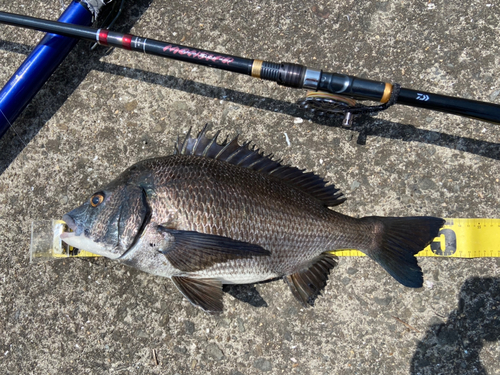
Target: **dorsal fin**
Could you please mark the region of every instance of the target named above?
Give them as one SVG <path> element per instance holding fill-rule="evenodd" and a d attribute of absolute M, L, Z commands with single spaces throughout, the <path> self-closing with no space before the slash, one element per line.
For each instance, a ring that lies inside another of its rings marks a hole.
<path fill-rule="evenodd" d="M 341 192 L 332 185 L 326 186 L 327 182 L 319 176 L 310 171 L 306 173 L 302 170 L 292 166 L 280 163 L 283 160 L 272 160 L 272 153 L 266 156 L 254 145 L 250 146 L 250 142 L 246 142 L 240 145 L 238 142 L 238 135 L 228 142 L 227 138 L 222 144 L 217 143 L 218 131 L 213 138 L 206 137 L 207 129 L 207 125 L 205 125 L 196 138 L 191 136 L 191 128 L 181 145 L 179 138 L 175 146 L 174 155 L 192 155 L 214 159 L 222 160 L 232 164 L 264 173 L 280 179 L 320 200 L 326 206 L 335 206 L 341 204 L 346 200 Z"/>

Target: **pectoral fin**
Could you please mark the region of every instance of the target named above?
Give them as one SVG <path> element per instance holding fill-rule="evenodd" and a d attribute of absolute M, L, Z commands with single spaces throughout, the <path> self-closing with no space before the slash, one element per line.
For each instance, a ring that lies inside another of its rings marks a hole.
<path fill-rule="evenodd" d="M 164 239 L 160 245 L 159 251 L 163 253 L 174 267 L 185 272 L 193 272 L 205 269 L 215 264 L 228 261 L 232 259 L 245 258 L 256 256 L 269 256 L 271 253 L 260 246 L 244 242 L 231 239 L 231 238 L 192 231 L 181 231 L 158 226 L 158 231 L 160 231 Z"/>
<path fill-rule="evenodd" d="M 184 296 L 187 299 L 194 305 L 209 313 L 220 313 L 223 309 L 223 304 L 222 297 L 223 295 L 221 282 L 213 279 L 195 279 L 187 277 L 172 276 L 172 280 L 178 289 Z"/>

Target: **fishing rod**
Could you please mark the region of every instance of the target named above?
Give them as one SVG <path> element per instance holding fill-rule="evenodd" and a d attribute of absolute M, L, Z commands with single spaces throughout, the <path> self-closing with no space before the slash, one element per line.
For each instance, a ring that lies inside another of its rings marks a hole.
<path fill-rule="evenodd" d="M 400 104 L 468 117 L 500 125 L 500 105 L 404 88 L 397 84 L 370 80 L 343 74 L 326 72 L 291 63 L 278 63 L 229 55 L 117 32 L 102 28 L 98 29 L 78 25 L 74 25 L 3 12 L 0 12 L 0 23 L 28 28 L 95 42 L 105 46 L 110 46 L 159 56 L 209 67 L 247 75 L 257 78 L 273 81 L 280 85 L 295 88 L 302 88 L 312 90 L 307 95 L 305 100 L 300 101 L 299 105 L 320 113 L 339 114 L 344 115 L 343 126 L 351 126 L 353 115 L 382 111 L 395 104 Z M 374 106 L 361 105 L 357 100 L 367 100 L 382 103 Z"/>

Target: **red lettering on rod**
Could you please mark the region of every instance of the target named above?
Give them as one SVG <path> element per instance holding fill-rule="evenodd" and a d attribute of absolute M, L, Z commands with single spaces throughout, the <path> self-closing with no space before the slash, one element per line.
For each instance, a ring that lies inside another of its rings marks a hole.
<path fill-rule="evenodd" d="M 195 50 L 191 50 L 188 48 L 183 48 L 181 49 L 177 46 L 173 46 L 170 44 L 163 48 L 163 51 L 167 51 L 173 54 L 186 55 L 190 57 L 208 61 L 216 62 L 219 61 L 224 64 L 228 65 L 234 61 L 234 58 L 228 57 L 217 55 L 213 55 L 208 53 Z"/>

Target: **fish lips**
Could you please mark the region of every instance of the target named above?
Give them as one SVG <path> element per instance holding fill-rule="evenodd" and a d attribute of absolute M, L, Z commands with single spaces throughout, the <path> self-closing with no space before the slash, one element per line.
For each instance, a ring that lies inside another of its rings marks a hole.
<path fill-rule="evenodd" d="M 73 247 L 84 250 L 88 251 L 94 254 L 104 256 L 108 258 L 115 259 L 119 258 L 121 254 L 115 254 L 106 249 L 104 245 L 95 242 L 86 235 L 84 228 L 80 225 L 78 225 L 75 221 L 68 213 L 63 216 L 63 221 L 65 221 L 67 225 L 74 232 L 65 232 L 60 235 L 61 240 L 67 244 Z"/>
<path fill-rule="evenodd" d="M 74 234 L 78 236 L 82 234 L 83 230 L 82 226 L 78 226 L 73 218 L 68 214 L 64 214 L 62 218 L 63 222 L 64 220 L 66 224 L 74 233 Z M 67 234 L 71 232 L 66 232 L 62 234 Z"/>

